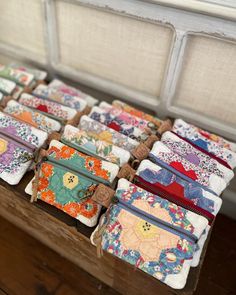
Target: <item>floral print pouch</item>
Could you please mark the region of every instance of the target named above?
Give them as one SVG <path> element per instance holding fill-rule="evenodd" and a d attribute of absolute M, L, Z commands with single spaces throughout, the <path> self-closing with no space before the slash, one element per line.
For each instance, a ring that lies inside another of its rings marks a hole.
<path fill-rule="evenodd" d="M 0 77 L 5 78 L 9 80 L 13 81 L 22 86 L 29 86 L 34 80 L 34 75 L 33 75 L 30 73 L 17 69 L 10 67 L 11 66 L 0 65 Z"/>
<path fill-rule="evenodd" d="M 207 225 L 207 220 L 203 217 L 191 212 L 148 192 L 124 179 L 120 179 L 118 185 L 114 202 L 108 209 L 103 225 L 104 229 L 102 233 L 101 240 L 102 249 L 122 259 L 175 289 L 181 289 L 185 286 L 188 274 L 196 247 L 196 243 L 203 232 Z M 96 244 L 96 232 L 92 235 L 91 240 Z"/>
<path fill-rule="evenodd" d="M 20 98 L 19 101 L 22 105 L 32 108 L 44 113 L 53 118 L 57 120 L 63 121 L 72 120 L 78 112 L 76 110 L 71 108 L 52 101 L 40 98 L 37 97 L 26 93 L 23 93 Z"/>
<path fill-rule="evenodd" d="M 57 121 L 46 116 L 39 112 L 37 112 L 19 103 L 14 100 L 9 100 L 11 101 L 8 101 L 7 105 L 4 109 L 4 113 L 5 112 L 16 118 L 29 124 L 48 133 L 50 133 L 53 131 L 59 131 L 61 128 L 61 124 Z"/>
<path fill-rule="evenodd" d="M 197 183 L 189 182 L 182 178 L 176 175 L 172 172 L 158 165 L 153 163 L 148 160 L 143 160 L 140 164 L 137 170 L 134 178 L 134 182 L 139 186 L 155 194 L 158 194 L 163 197 L 187 209 L 203 216 L 208 219 L 210 223 L 213 221 L 214 217 L 219 211 L 222 204 L 222 200 L 218 197 L 211 193 L 205 190 L 200 186 Z"/>
<path fill-rule="evenodd" d="M 145 141 L 148 137 L 150 133 L 146 129 L 146 122 L 143 122 L 143 124 L 142 129 L 138 128 L 142 125 L 138 119 L 137 121 L 136 117 L 132 116 L 129 114 L 123 112 L 123 113 L 118 109 L 114 108 L 115 111 L 111 112 L 107 109 L 95 106 L 96 107 L 93 107 L 89 115 L 89 117 L 107 126 L 108 127 L 113 129 L 120 133 L 125 135 L 137 141 Z"/>
<path fill-rule="evenodd" d="M 162 120 L 158 119 L 158 118 L 137 109 L 133 107 L 128 104 L 118 100 L 114 100 L 111 105 L 122 110 L 130 114 L 152 123 L 158 128 L 161 126 Z"/>
<path fill-rule="evenodd" d="M 55 88 L 40 84 L 33 91 L 33 95 L 46 99 L 52 100 L 65 105 L 69 107 L 73 108 L 77 111 L 82 111 L 86 108 L 87 104 L 87 102 L 83 99 L 77 96 L 69 95 L 71 94 L 66 94 L 56 88 Z"/>
<path fill-rule="evenodd" d="M 81 117 L 80 122 L 78 126 L 81 129 L 85 131 L 90 135 L 100 140 L 103 140 L 111 144 L 113 144 L 130 152 L 134 149 L 139 145 L 139 142 L 120 133 L 111 128 L 107 127 L 106 125 L 102 124 L 99 122 L 94 120 L 86 115 L 85 115 Z"/>
<path fill-rule="evenodd" d="M 35 151 L 42 146 L 47 138 L 47 133 L 15 119 L 1 112 L 0 113 L 0 177 L 5 181 L 12 185 L 18 184 L 21 179 L 30 166 L 34 157 Z"/>
<path fill-rule="evenodd" d="M 98 100 L 95 98 L 85 93 L 78 89 L 68 85 L 65 83 L 57 79 L 53 79 L 49 84 L 48 87 L 57 89 L 65 94 L 66 94 L 79 97 L 85 100 L 86 100 L 87 103 L 90 108 L 96 104 L 97 104 Z"/>
<path fill-rule="evenodd" d="M 154 144 L 152 149 L 148 157 L 155 163 L 173 172 L 177 175 L 191 182 L 196 182 L 200 185 L 206 190 L 210 191 L 214 194 L 219 195 L 226 187 L 226 182 L 222 178 L 215 174 L 209 172 L 190 162 L 176 153 L 175 153 L 164 144 L 159 141 Z"/>
<path fill-rule="evenodd" d="M 66 125 L 61 139 L 63 142 L 79 150 L 84 153 L 97 157 L 121 166 L 129 161 L 131 156 L 129 152 L 117 146 L 111 144 L 105 141 L 100 140 L 88 134 L 84 131 L 70 125 Z"/>
<path fill-rule="evenodd" d="M 217 157 L 225 165 L 229 165 L 229 167 L 234 168 L 236 167 L 236 153 L 234 152 L 235 148 L 235 144 L 225 140 L 221 137 L 208 133 L 192 125 L 187 123 L 181 119 L 176 119 L 173 126 L 173 131 L 184 138 L 188 139 L 189 141 Z"/>
<path fill-rule="evenodd" d="M 9 67 L 26 72 L 31 73 L 33 75 L 34 75 L 35 80 L 45 80 L 47 76 L 47 72 L 45 71 L 44 71 L 34 68 L 29 67 L 25 65 L 13 62 L 14 63 L 9 64 Z"/>
<path fill-rule="evenodd" d="M 12 94 L 12 93 L 14 90 L 16 86 L 16 83 L 12 81 L 8 80 L 4 78 L 0 78 L 0 92 L 4 94 L 4 95 L 8 95 Z"/>
<path fill-rule="evenodd" d="M 211 173 L 213 173 L 224 179 L 228 185 L 230 180 L 234 177 L 233 171 L 220 163 L 216 159 L 212 158 L 209 154 L 205 153 L 200 150 L 192 144 L 181 138 L 176 134 L 172 132 L 167 131 L 162 135 L 161 140 L 165 145 L 169 147 L 172 151 L 178 154 L 190 162 Z"/>
<path fill-rule="evenodd" d="M 91 156 L 87 156 L 70 147 L 65 145 L 58 141 L 52 140 L 46 156 L 37 166 L 36 174 L 34 180 L 31 181 L 26 188 L 26 193 L 33 195 L 34 191 L 32 190 L 36 189 L 36 198 L 41 200 L 59 209 L 80 221 L 86 225 L 91 227 L 96 225 L 99 214 L 102 207 L 91 198 L 94 194 L 97 188 L 99 183 L 111 184 L 118 173 L 119 167 L 114 164 L 100 160 Z"/>

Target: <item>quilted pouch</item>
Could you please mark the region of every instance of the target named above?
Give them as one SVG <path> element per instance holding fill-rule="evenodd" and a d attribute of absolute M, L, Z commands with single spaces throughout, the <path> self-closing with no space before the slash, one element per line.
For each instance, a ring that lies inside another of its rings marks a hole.
<path fill-rule="evenodd" d="M 32 109 L 22 105 L 14 100 L 9 100 L 11 101 L 8 101 L 7 105 L 4 109 L 4 113 L 5 112 L 16 118 L 29 124 L 48 133 L 50 133 L 53 131 L 59 131 L 61 128 L 61 124 L 57 121 L 48 117 L 41 113 L 33 110 Z"/>
<path fill-rule="evenodd" d="M 205 189 L 217 195 L 221 194 L 221 193 L 226 187 L 226 182 L 220 177 L 214 174 L 202 169 L 194 164 L 190 162 L 176 153 L 175 153 L 164 144 L 161 142 L 156 142 L 153 147 L 149 155 L 150 159 L 155 163 L 173 172 L 177 175 L 191 182 L 196 182 L 200 185 Z"/>
<path fill-rule="evenodd" d="M 88 154 L 105 160 L 116 164 L 121 166 L 129 161 L 131 156 L 129 152 L 117 146 L 111 144 L 105 141 L 100 140 L 88 134 L 84 131 L 70 125 L 66 125 L 63 134 L 61 138 L 62 142 L 63 142 L 86 154 Z"/>
<path fill-rule="evenodd" d="M 111 105 L 122 110 L 123 111 L 128 113 L 132 115 L 147 121 L 150 122 L 148 126 L 152 126 L 150 123 L 152 123 L 157 129 L 161 126 L 162 120 L 158 119 L 158 118 L 137 109 L 131 106 L 130 105 L 119 100 L 114 100 Z"/>
<path fill-rule="evenodd" d="M 180 207 L 156 195 L 150 193 L 124 179 L 120 179 L 118 185 L 113 203 L 109 208 L 102 225 L 103 231 L 99 230 L 94 232 L 91 238 L 92 242 L 98 246 L 101 245 L 102 249 L 116 256 L 138 268 L 175 289 L 182 289 L 185 285 L 193 257 L 194 252 L 196 247 L 196 243 L 207 225 L 207 220 L 203 217 Z"/>
<path fill-rule="evenodd" d="M 48 87 L 57 89 L 65 94 L 71 95 L 74 96 L 79 97 L 85 100 L 90 107 L 94 106 L 98 101 L 97 99 L 85 93 L 78 89 L 68 85 L 65 83 L 57 79 L 53 79 L 48 85 Z"/>
<path fill-rule="evenodd" d="M 208 133 L 202 130 L 200 133 L 200 129 L 192 125 L 187 123 L 181 119 L 176 119 L 173 126 L 173 131 L 179 135 L 193 143 L 204 150 L 212 154 L 223 164 L 231 168 L 236 168 L 236 153 L 234 152 L 235 148 L 235 144 L 225 140 L 221 137 L 212 134 L 206 135 Z"/>
<path fill-rule="evenodd" d="M 222 204 L 222 200 L 220 198 L 201 187 L 197 183 L 189 182 L 170 171 L 148 160 L 143 160 L 140 164 L 138 168 L 134 177 L 134 183 L 152 193 L 157 194 L 191 211 L 203 216 L 208 219 L 209 223 L 210 223 L 214 220 L 214 216 L 218 213 Z"/>
<path fill-rule="evenodd" d="M 169 147 L 172 151 L 178 154 L 190 162 L 209 172 L 217 175 L 225 180 L 228 185 L 230 180 L 234 177 L 233 171 L 220 163 L 215 159 L 208 154 L 199 149 L 198 147 L 183 139 L 173 132 L 166 131 L 162 136 L 161 140 L 165 145 Z"/>
<path fill-rule="evenodd" d="M 50 145 L 45 157 L 41 160 L 37 166 L 36 174 L 34 180 L 30 182 L 26 188 L 26 192 L 31 195 L 33 195 L 33 200 L 39 199 L 49 204 L 54 206 L 85 224 L 92 227 L 96 224 L 101 208 L 102 207 L 91 199 L 97 188 L 100 181 L 110 185 L 113 181 L 119 169 L 117 165 L 94 158 L 83 154 L 70 147 L 63 144 L 57 141 L 53 140 Z"/>
<path fill-rule="evenodd" d="M 90 135 L 100 140 L 102 140 L 131 152 L 134 149 L 139 145 L 139 142 L 120 133 L 115 130 L 110 128 L 105 125 L 100 123 L 85 115 L 81 117 L 80 122 L 78 126 L 81 129 L 85 131 Z"/>
<path fill-rule="evenodd" d="M 12 185 L 18 184 L 21 179 L 32 163 L 32 161 L 38 148 L 42 146 L 47 138 L 47 133 L 15 119 L 12 117 L 0 112 L 0 177 L 5 181 Z"/>
<path fill-rule="evenodd" d="M 4 95 L 8 95 L 12 94 L 16 86 L 16 83 L 12 81 L 8 80 L 4 78 L 0 78 L 0 93 L 2 93 Z"/>
<path fill-rule="evenodd" d="M 13 62 L 14 63 L 9 64 L 10 67 L 18 70 L 26 72 L 32 74 L 37 81 L 41 81 L 45 80 L 47 76 L 47 72 L 34 68 L 29 67 L 25 65 Z"/>
<path fill-rule="evenodd" d="M 69 95 L 71 94 L 66 94 L 56 88 L 55 88 L 40 84 L 33 91 L 33 95 L 46 99 L 52 100 L 65 105 L 69 107 L 73 108 L 77 111 L 84 111 L 87 105 L 87 102 L 83 99 L 77 96 Z"/>
<path fill-rule="evenodd" d="M 22 105 L 35 109 L 39 111 L 56 120 L 58 120 L 64 123 L 69 120 L 71 120 L 76 116 L 77 112 L 76 110 L 58 103 L 53 101 L 40 98 L 37 97 L 26 93 L 23 93 L 20 98 L 19 101 Z"/>
<path fill-rule="evenodd" d="M 150 133 L 150 129 L 149 131 L 144 124 L 143 127 L 139 119 L 135 119 L 137 118 L 127 113 L 123 112 L 122 113 L 119 109 L 113 108 L 114 111 L 109 111 L 110 108 L 103 108 L 95 106 L 96 107 L 93 107 L 89 115 L 89 117 L 115 130 L 120 133 L 125 135 L 137 141 L 146 141 Z M 141 129 L 138 127 L 142 126 L 143 128 Z"/>
<path fill-rule="evenodd" d="M 24 87 L 26 86 L 30 86 L 30 84 L 34 82 L 34 75 L 33 75 L 30 73 L 17 69 L 10 67 L 11 66 L 0 65 L 0 77 L 13 81 L 19 85 Z"/>

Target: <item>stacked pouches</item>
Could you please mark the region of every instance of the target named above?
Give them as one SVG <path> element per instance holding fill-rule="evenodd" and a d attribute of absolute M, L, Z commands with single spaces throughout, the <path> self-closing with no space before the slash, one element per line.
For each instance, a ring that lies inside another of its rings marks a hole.
<path fill-rule="evenodd" d="M 12 185 L 18 184 L 21 179 L 30 166 L 37 150 L 42 146 L 47 138 L 47 133 L 31 126 L 23 122 L 19 121 L 8 115 L 0 112 L 0 177 L 5 181 Z"/>
<path fill-rule="evenodd" d="M 53 79 L 49 84 L 48 87 L 57 89 L 65 94 L 69 94 L 70 95 L 79 97 L 83 99 L 87 102 L 88 106 L 91 107 L 97 104 L 98 100 L 95 98 L 85 93 L 78 89 L 68 85 L 65 83 L 57 79 Z"/>
<path fill-rule="evenodd" d="M 198 128 L 193 125 L 187 123 L 181 119 L 176 119 L 173 126 L 172 130 L 180 136 L 188 140 L 192 143 L 196 145 L 200 148 L 207 152 L 208 152 L 218 158 L 218 162 L 219 161 L 225 165 L 228 166 L 232 169 L 236 167 L 236 161 L 235 144 L 225 140 L 221 137 L 206 132 Z"/>
<path fill-rule="evenodd" d="M 116 164 L 121 166 L 129 161 L 131 156 L 130 152 L 119 147 L 109 143 L 105 141 L 100 140 L 92 136 L 87 132 L 70 125 L 66 125 L 63 133 L 61 139 L 63 142 L 85 153 L 105 160 Z"/>
<path fill-rule="evenodd" d="M 44 99 L 52 100 L 65 105 L 76 110 L 77 111 L 84 111 L 87 106 L 87 101 L 79 97 L 64 93 L 63 91 L 59 90 L 56 88 L 45 85 L 39 84 L 33 91 L 33 95 L 40 97 Z"/>
<path fill-rule="evenodd" d="M 20 98 L 18 102 L 25 106 L 26 106 L 41 112 L 50 117 L 63 123 L 63 122 L 67 122 L 69 120 L 73 120 L 77 113 L 78 112 L 74 109 L 69 107 L 50 100 L 48 100 L 41 98 L 25 93 L 23 93 Z"/>
<path fill-rule="evenodd" d="M 154 144 L 152 149 L 148 157 L 155 163 L 160 165 L 173 172 L 177 175 L 180 176 L 188 181 L 192 182 L 196 182 L 200 185 L 205 189 L 217 195 L 221 194 L 226 187 L 226 183 L 224 179 L 217 175 L 209 172 L 203 169 L 182 157 L 178 154 L 174 152 L 167 146 L 159 141 Z"/>
<path fill-rule="evenodd" d="M 139 145 L 139 142 L 125 135 L 120 133 L 113 129 L 108 127 L 105 125 L 95 120 L 94 120 L 86 115 L 85 115 L 81 117 L 78 127 L 82 130 L 86 131 L 89 135 L 97 139 L 102 140 L 115 145 L 130 152 L 134 149 Z"/>
<path fill-rule="evenodd" d="M 50 133 L 54 131 L 58 131 L 61 129 L 61 125 L 62 124 L 57 121 L 46 116 L 40 112 L 35 111 L 19 103 L 14 100 L 10 100 L 9 102 L 8 100 L 6 107 L 4 108 L 4 112 L 8 114 L 9 114 L 17 119 L 22 121 L 48 133 Z"/>
<path fill-rule="evenodd" d="M 181 289 L 185 286 L 195 249 L 197 247 L 196 243 L 206 227 L 207 221 L 205 218 L 185 209 L 158 196 L 150 193 L 124 179 L 119 179 L 114 201 L 108 209 L 105 218 L 101 219 L 99 226 L 91 237 L 91 242 L 99 247 L 100 243 L 102 249 L 126 261 L 175 289 Z"/>
<path fill-rule="evenodd" d="M 86 225 L 91 227 L 95 225 L 101 209 L 101 205 L 97 205 L 91 198 L 97 189 L 99 182 L 111 186 L 118 172 L 119 168 L 117 165 L 83 154 L 72 148 L 56 140 L 52 140 L 46 155 L 38 164 L 34 180 L 30 182 L 26 188 L 26 193 L 33 195 L 33 200 L 40 199 L 49 204 L 54 206 L 80 221 Z"/>
<path fill-rule="evenodd" d="M 126 112 L 130 114 L 145 120 L 149 122 L 149 126 L 153 126 L 150 124 L 153 123 L 157 130 L 161 125 L 163 121 L 156 117 L 155 117 L 140 110 L 131 106 L 128 104 L 118 100 L 114 100 L 112 103 L 112 106 L 121 109 Z"/>
<path fill-rule="evenodd" d="M 214 218 L 219 211 L 222 204 L 221 198 L 211 193 L 200 186 L 196 183 L 187 181 L 179 176 L 168 170 L 147 160 L 143 160 L 139 166 L 133 181 L 139 186 L 144 188 L 151 192 L 156 194 L 198 214 L 203 216 L 208 219 L 209 224 L 206 228 L 203 235 L 200 238 L 198 242 L 198 247 L 194 255 L 192 266 L 196 267 L 199 263 L 201 252 L 209 230 Z"/>
<path fill-rule="evenodd" d="M 224 179 L 227 185 L 234 176 L 233 171 L 219 162 L 214 158 L 213 159 L 211 155 L 207 154 L 201 150 L 195 145 L 183 139 L 176 134 L 168 131 L 163 134 L 161 138 L 161 142 L 162 142 L 167 146 L 174 152 L 178 154 L 190 162 L 211 173 L 215 174 Z"/>
<path fill-rule="evenodd" d="M 106 108 L 98 107 L 94 106 L 96 107 L 93 107 L 89 115 L 89 117 L 117 131 L 118 132 L 123 134 L 137 141 L 145 141 L 148 137 L 150 133 L 150 131 L 146 126 L 146 122 L 143 121 L 139 118 L 137 118 L 127 113 L 123 112 L 118 109 L 115 108 L 114 107 L 112 111 L 110 108 Z M 104 106 L 104 104 L 100 104 L 100 106 Z"/>

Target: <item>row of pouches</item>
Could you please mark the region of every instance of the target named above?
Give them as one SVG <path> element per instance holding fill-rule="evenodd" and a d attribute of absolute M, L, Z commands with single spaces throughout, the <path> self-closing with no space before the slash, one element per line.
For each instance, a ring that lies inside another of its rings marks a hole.
<path fill-rule="evenodd" d="M 11 95 L 14 99 L 18 99 L 19 95 L 24 91 L 31 91 L 37 84 L 42 82 L 46 79 L 47 73 L 44 71 L 33 68 L 15 63 L 7 65 L 0 65 L 0 100 L 5 96 Z"/>
<path fill-rule="evenodd" d="M 37 176 L 34 181 L 30 183 L 26 189 L 27 193 L 33 195 L 32 200 L 40 199 L 60 209 L 88 226 L 92 226 L 96 225 L 101 206 L 97 205 L 92 199 L 93 195 L 98 199 L 97 187 L 100 182 L 109 186 L 113 184 L 120 167 L 129 162 L 132 158 L 131 153 L 140 143 L 124 135 L 109 127 L 84 115 L 80 120 L 79 126 L 66 125 L 62 134 L 54 134 L 54 137 L 61 140 L 61 142 L 53 140 L 47 152 L 47 160 L 37 166 Z M 50 167 L 51 172 L 45 175 L 45 167 Z M 103 192 L 109 192 L 109 187 L 103 187 Z M 48 184 L 42 191 L 42 182 Z M 85 208 L 94 212 L 90 216 Z M 128 117 L 133 117 L 133 121 L 138 120 L 133 114 Z M 106 179 L 107 175 L 111 175 L 111 179 Z M 90 113 L 90 116 L 94 111 L 95 106 Z M 70 184 L 66 183 L 68 179 Z M 56 150 L 55 156 L 52 158 Z M 96 176 L 92 174 L 96 172 Z"/>
<path fill-rule="evenodd" d="M 173 127 L 174 132 L 165 132 L 162 136 L 160 141 L 156 142 L 147 156 L 151 160 L 143 160 L 136 171 L 130 168 L 128 175 L 133 184 L 124 179 L 120 179 L 116 193 L 116 198 L 110 206 L 105 216 L 101 219 L 98 227 L 92 235 L 91 240 L 95 245 L 132 264 L 174 288 L 184 288 L 190 266 L 197 266 L 200 258 L 202 249 L 211 225 L 222 204 L 219 195 L 225 188 L 234 175 L 231 168 L 235 155 L 234 150 L 235 144 L 181 121 L 187 127 L 198 133 L 190 139 L 183 139 L 176 125 L 180 123 L 180 120 L 176 120 Z M 191 248 L 188 239 L 190 235 L 178 230 L 176 226 L 184 227 L 187 223 L 182 221 L 187 215 L 188 229 L 202 228 L 192 241 Z M 215 146 L 211 149 L 212 155 L 205 147 L 202 142 L 206 142 L 208 146 Z M 201 146 L 195 144 L 193 138 L 201 138 Z M 184 253 L 180 252 L 183 238 L 185 242 Z M 220 155 L 230 155 L 230 157 L 218 157 L 217 151 L 221 151 Z M 193 218 L 188 214 L 194 214 L 197 218 Z"/>

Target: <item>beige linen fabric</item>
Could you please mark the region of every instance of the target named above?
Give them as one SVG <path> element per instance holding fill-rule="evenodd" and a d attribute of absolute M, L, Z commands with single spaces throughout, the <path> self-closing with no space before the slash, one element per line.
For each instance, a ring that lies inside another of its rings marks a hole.
<path fill-rule="evenodd" d="M 45 55 L 44 32 L 43 24 L 42 1 L 38 0 L 0 0 L 0 10 L 1 14 L 0 19 L 0 42 L 1 42 L 21 48 L 25 49 L 42 57 L 46 56 Z"/>
<path fill-rule="evenodd" d="M 231 123 L 236 124 L 236 44 L 220 39 L 196 35 L 191 35 L 187 41 L 186 50 L 183 62 L 183 66 L 176 92 L 174 102 L 174 104 L 182 107 L 186 107 L 190 109 L 201 113 L 207 116 L 215 118 L 225 123 Z"/>
<path fill-rule="evenodd" d="M 169 27 L 158 25 L 119 15 L 61 1 L 57 1 L 56 9 L 60 49 L 60 55 L 61 63 L 72 67 L 98 76 L 126 86 L 130 88 L 150 94 L 155 96 L 159 96 L 162 82 L 172 42 L 173 32 Z"/>

